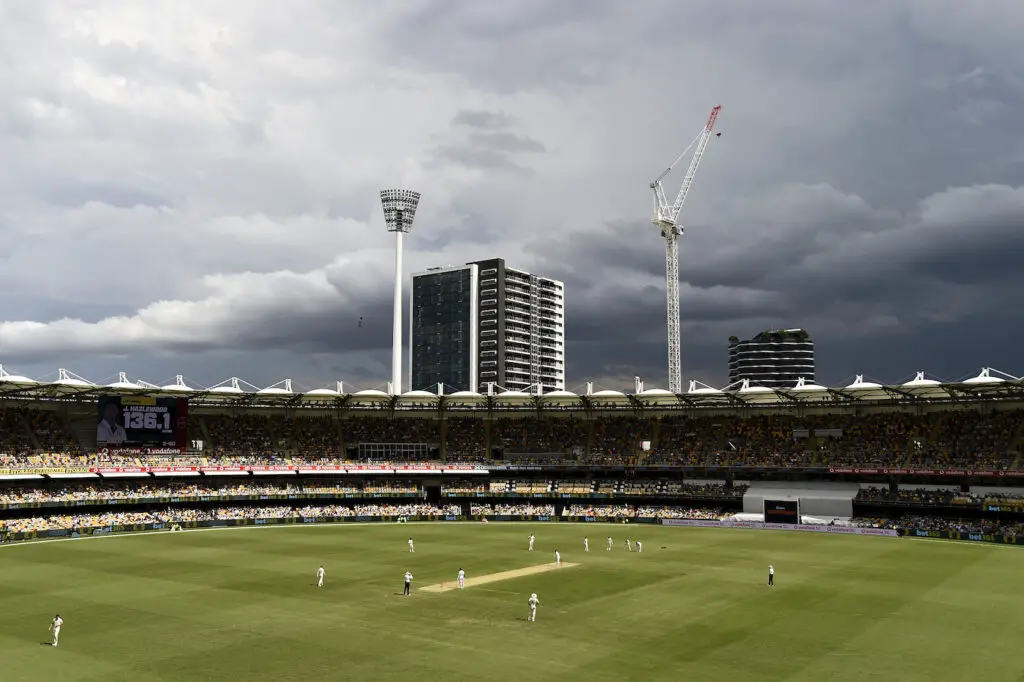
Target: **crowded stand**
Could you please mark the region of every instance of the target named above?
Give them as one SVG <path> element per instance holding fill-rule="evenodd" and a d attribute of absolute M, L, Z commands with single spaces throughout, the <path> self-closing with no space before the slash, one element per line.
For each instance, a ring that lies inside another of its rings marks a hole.
<path fill-rule="evenodd" d="M 368 410 L 347 413 L 318 410 L 219 412 L 208 406 L 189 412 L 190 447 L 161 454 L 100 449 L 87 443 L 96 421 L 28 402 L 0 409 L 0 489 L 1 531 L 14 533 L 87 527 L 130 526 L 231 520 L 405 516 L 540 516 L 715 520 L 738 508 L 749 486 L 732 478 L 759 481 L 780 478 L 857 481 L 855 524 L 888 529 L 1014 534 L 1022 530 L 1012 516 L 1024 513 L 1024 490 L 1012 491 L 1021 481 L 1024 414 L 1021 410 L 935 409 L 801 414 L 783 409 L 705 412 L 634 411 L 487 413 Z M 736 471 L 692 471 L 669 473 L 648 467 L 681 466 L 704 468 L 729 467 Z M 539 465 L 593 465 L 607 469 L 557 471 Z M 424 505 L 437 485 L 448 505 Z M 395 498 L 388 504 L 361 505 L 359 498 Z M 177 467 L 198 469 L 189 480 L 178 479 Z"/>
<path fill-rule="evenodd" d="M 572 415 L 517 417 L 450 416 L 443 420 L 403 414 L 393 417 L 360 415 L 342 418 L 315 413 L 306 415 L 205 413 L 190 415 L 191 432 L 202 449 L 172 459 L 181 466 L 186 456 L 210 465 L 267 464 L 314 464 L 372 457 L 361 450 L 362 445 L 423 445 L 419 450 L 401 449 L 404 461 L 430 456 L 465 462 L 491 460 L 489 448 L 507 461 L 572 462 L 598 465 L 677 465 L 707 467 L 857 467 L 864 468 L 1020 470 L 1021 447 L 1024 443 L 1024 415 L 1018 410 L 983 410 L 798 415 L 786 412 L 747 416 L 736 414 L 699 414 L 650 416 L 602 415 L 587 419 Z M 0 410 L 0 465 L 10 468 L 77 466 L 137 466 L 140 457 L 98 453 L 78 442 L 56 411 L 23 407 Z"/>
<path fill-rule="evenodd" d="M 564 511 L 564 515 L 571 518 L 589 517 L 620 518 L 640 518 L 714 520 L 721 519 L 727 512 L 723 509 L 694 508 L 678 507 L 661 507 L 618 505 L 599 506 L 579 505 L 572 505 Z"/>
<path fill-rule="evenodd" d="M 474 417 L 447 417 L 445 427 L 446 459 L 453 461 L 478 461 L 490 458 L 486 457 L 487 446 L 487 424 L 485 420 Z"/>
<path fill-rule="evenodd" d="M 516 504 L 495 504 L 491 505 L 483 504 L 472 504 L 470 507 L 472 516 L 549 516 L 554 515 L 555 511 L 554 505 Z"/>
<path fill-rule="evenodd" d="M 866 485 L 859 490 L 855 502 L 905 506 L 941 506 L 981 508 L 994 507 L 1007 511 L 1016 510 L 1024 511 L 1024 488 L 1018 493 L 1005 492 L 963 491 L 952 488 L 934 488 L 892 489 Z"/>
<path fill-rule="evenodd" d="M 559 458 L 584 449 L 587 441 L 587 424 L 582 419 L 571 417 L 542 419 L 534 417 L 519 418 L 503 417 L 492 421 L 492 442 L 502 449 L 506 456 L 514 457 L 518 455 L 547 455 Z"/>
<path fill-rule="evenodd" d="M 0 508 L 55 503 L 109 503 L 172 499 L 208 499 L 242 497 L 311 497 L 318 496 L 371 495 L 406 496 L 421 493 L 421 487 L 413 482 L 385 480 L 371 481 L 364 483 L 322 480 L 310 480 L 298 483 L 266 482 L 241 482 L 218 485 L 189 482 L 169 482 L 157 484 L 128 482 L 119 484 L 115 483 L 62 485 L 54 487 L 14 486 L 0 488 Z"/>
<path fill-rule="evenodd" d="M 10 519 L 0 519 L 0 532 L 19 533 L 35 533 L 53 530 L 66 530 L 149 524 L 167 524 L 212 521 L 254 520 L 258 519 L 368 517 L 439 517 L 462 514 L 459 505 L 438 506 L 426 504 L 393 504 L 348 506 L 334 505 L 308 505 L 300 507 L 278 506 L 256 507 L 221 507 L 212 509 L 180 508 L 171 507 L 157 511 L 126 511 L 79 514 L 63 514 Z"/>
<path fill-rule="evenodd" d="M 895 519 L 858 517 L 852 520 L 855 525 L 862 527 L 909 531 L 949 531 L 968 534 L 1017 536 L 1024 537 L 1024 523 L 1016 522 L 1007 522 L 991 519 L 963 519 L 939 517 L 923 515 L 907 515 Z"/>

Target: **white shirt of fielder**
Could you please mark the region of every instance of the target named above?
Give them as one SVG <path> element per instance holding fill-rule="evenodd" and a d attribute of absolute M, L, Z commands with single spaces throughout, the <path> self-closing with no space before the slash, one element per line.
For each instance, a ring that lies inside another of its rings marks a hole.
<path fill-rule="evenodd" d="M 530 608 L 530 612 L 528 620 L 532 622 L 536 620 L 536 616 L 537 606 L 539 605 L 539 601 L 535 592 L 530 597 L 528 601 Z"/>
<path fill-rule="evenodd" d="M 63 624 L 63 619 L 57 614 L 51 622 L 50 630 L 52 633 L 52 646 L 57 647 L 59 643 L 59 636 L 61 628 Z"/>
<path fill-rule="evenodd" d="M 608 537 L 606 543 L 606 551 L 612 551 L 613 541 L 611 537 Z"/>
<path fill-rule="evenodd" d="M 458 573 L 458 585 L 460 589 L 464 589 L 465 585 L 465 571 L 461 568 Z"/>
<path fill-rule="evenodd" d="M 529 537 L 529 551 L 533 551 L 534 549 L 534 545 L 535 537 L 532 533 Z"/>
<path fill-rule="evenodd" d="M 126 442 L 127 436 L 124 427 L 115 423 L 112 425 L 105 420 L 101 420 L 97 427 L 97 444 L 122 444 Z"/>
<path fill-rule="evenodd" d="M 585 552 L 589 552 L 589 542 L 588 538 L 584 538 L 584 550 Z"/>
<path fill-rule="evenodd" d="M 325 573 L 323 566 L 320 566 L 317 571 L 317 587 L 322 587 L 323 585 Z"/>
<path fill-rule="evenodd" d="M 415 549 L 414 548 L 414 543 L 412 538 L 408 539 L 409 552 L 414 553 Z"/>

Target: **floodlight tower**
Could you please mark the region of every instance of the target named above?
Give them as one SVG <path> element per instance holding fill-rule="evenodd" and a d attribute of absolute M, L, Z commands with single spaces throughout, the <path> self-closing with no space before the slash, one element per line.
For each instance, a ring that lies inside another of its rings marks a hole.
<path fill-rule="evenodd" d="M 650 186 L 654 194 L 654 214 L 651 222 L 659 228 L 666 243 L 666 282 L 669 390 L 674 393 L 682 393 L 680 330 L 678 242 L 683 233 L 683 228 L 678 219 L 700 161 L 710 138 L 721 108 L 719 104 L 713 108 L 707 121 L 700 133 L 677 158 Z M 674 203 L 668 204 L 661 182 L 696 145 L 692 159 Z"/>
<path fill-rule="evenodd" d="M 390 189 L 379 191 L 387 230 L 396 234 L 395 275 L 393 311 L 392 392 L 396 395 L 401 394 L 402 378 L 402 302 L 403 280 L 403 235 L 411 231 L 416 211 L 421 195 L 417 192 L 405 189 Z"/>

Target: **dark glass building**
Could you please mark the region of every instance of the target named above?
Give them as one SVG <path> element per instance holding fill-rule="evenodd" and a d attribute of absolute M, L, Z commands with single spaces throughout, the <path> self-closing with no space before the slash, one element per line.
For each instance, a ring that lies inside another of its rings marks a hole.
<path fill-rule="evenodd" d="M 740 341 L 736 336 L 729 339 L 729 385 L 738 384 L 746 378 L 751 384 L 771 388 L 793 388 L 802 377 L 807 383 L 815 383 L 814 343 L 804 329 L 787 329 L 766 331 L 749 340 Z"/>
<path fill-rule="evenodd" d="M 564 285 L 560 282 L 507 267 L 503 259 L 490 259 L 464 265 L 430 269 L 413 275 L 412 286 L 410 337 L 411 390 L 433 391 L 442 383 L 446 393 L 463 390 L 483 392 L 489 383 L 506 390 L 522 390 L 539 385 L 546 391 L 564 389 Z"/>

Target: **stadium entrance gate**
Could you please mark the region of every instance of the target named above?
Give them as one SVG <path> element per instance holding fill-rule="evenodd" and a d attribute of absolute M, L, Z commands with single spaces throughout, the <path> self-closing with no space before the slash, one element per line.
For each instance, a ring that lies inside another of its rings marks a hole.
<path fill-rule="evenodd" d="M 861 486 L 857 483 L 777 482 L 751 482 L 748 490 L 743 497 L 743 512 L 750 514 L 765 514 L 764 501 L 775 502 L 798 501 L 800 515 L 830 518 L 834 517 L 845 518 L 853 518 L 853 501 Z"/>

